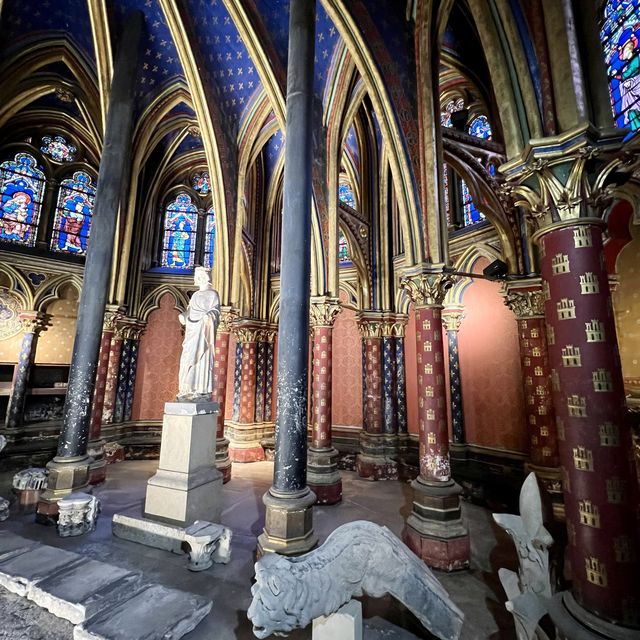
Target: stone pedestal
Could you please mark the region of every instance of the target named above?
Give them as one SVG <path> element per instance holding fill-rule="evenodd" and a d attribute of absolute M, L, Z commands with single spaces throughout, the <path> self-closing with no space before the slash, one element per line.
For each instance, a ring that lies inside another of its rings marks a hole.
<path fill-rule="evenodd" d="M 48 474 L 48 487 L 42 494 L 37 506 L 36 521 L 42 524 L 56 524 L 58 516 L 58 501 L 74 492 L 89 492 L 89 473 L 92 460 L 87 456 L 64 457 L 58 456 L 47 464 Z"/>
<path fill-rule="evenodd" d="M 160 457 L 158 471 L 148 482 L 144 514 L 147 518 L 180 526 L 186 526 L 196 520 L 219 521 L 221 502 L 220 494 L 222 483 L 222 474 L 215 467 L 217 402 L 199 403 L 166 403 L 165 408 Z"/>

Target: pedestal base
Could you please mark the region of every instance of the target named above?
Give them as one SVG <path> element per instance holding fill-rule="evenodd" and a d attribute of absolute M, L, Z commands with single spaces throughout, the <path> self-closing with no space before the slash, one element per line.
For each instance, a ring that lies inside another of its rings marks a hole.
<path fill-rule="evenodd" d="M 56 457 L 46 465 L 49 472 L 47 489 L 41 494 L 36 511 L 36 522 L 49 525 L 57 523 L 58 511 L 57 501 L 75 492 L 90 492 L 89 483 L 89 472 L 92 459 L 87 456 L 70 458 Z"/>
<path fill-rule="evenodd" d="M 549 614 L 557 630 L 559 640 L 637 640 L 640 636 L 640 626 L 632 628 L 615 625 L 601 619 L 586 610 L 577 603 L 570 592 L 562 592 L 554 595 L 549 602 Z M 636 622 L 640 623 L 640 618 L 636 618 Z"/>
<path fill-rule="evenodd" d="M 398 464 L 397 460 L 398 448 L 398 436 L 393 434 L 373 434 L 362 432 L 360 438 L 361 453 L 357 457 L 357 470 L 360 477 L 372 480 L 393 480 L 398 479 Z"/>
<path fill-rule="evenodd" d="M 158 472 L 148 481 L 144 513 L 147 518 L 179 526 L 185 526 L 197 520 L 216 522 L 220 519 L 222 475 L 214 466 L 215 452 L 215 427 L 218 408 L 217 403 L 166 403 L 165 408 Z"/>
<path fill-rule="evenodd" d="M 403 542 L 430 567 L 449 572 L 468 568 L 470 556 L 470 544 L 468 532 L 461 519 L 460 495 L 461 489 L 454 481 L 435 484 L 419 478 L 411 483 L 414 491 L 413 509 L 407 520 L 403 533 Z"/>
<path fill-rule="evenodd" d="M 93 459 L 89 469 L 89 484 L 94 485 L 104 482 L 106 478 L 106 466 L 107 464 L 104 453 L 105 440 L 99 440 L 97 441 L 89 441 L 87 454 Z"/>
<path fill-rule="evenodd" d="M 225 438 L 218 438 L 216 442 L 215 467 L 221 472 L 223 479 L 223 484 L 228 482 L 231 478 L 231 460 L 229 456 L 229 441 Z"/>
<path fill-rule="evenodd" d="M 225 426 L 225 435 L 229 441 L 228 451 L 230 460 L 234 462 L 246 463 L 265 460 L 266 456 L 264 448 L 261 443 L 264 440 L 273 438 L 274 432 L 274 427 L 273 423 L 264 423 L 244 424 L 228 421 Z"/>
<path fill-rule="evenodd" d="M 317 498 L 317 504 L 335 504 L 341 501 L 342 497 L 342 481 L 337 466 L 339 456 L 339 452 L 334 448 L 324 449 L 319 449 L 309 448 L 308 452 L 307 473 L 307 485 L 315 494 Z"/>
<path fill-rule="evenodd" d="M 316 495 L 307 488 L 302 491 L 294 494 L 280 494 L 271 489 L 263 497 L 263 501 L 266 507 L 265 526 L 263 532 L 258 538 L 257 556 L 260 557 L 266 553 L 275 552 L 284 555 L 299 555 L 307 552 L 316 546 L 317 538 L 313 530 L 312 511 L 312 506 L 316 501 Z"/>

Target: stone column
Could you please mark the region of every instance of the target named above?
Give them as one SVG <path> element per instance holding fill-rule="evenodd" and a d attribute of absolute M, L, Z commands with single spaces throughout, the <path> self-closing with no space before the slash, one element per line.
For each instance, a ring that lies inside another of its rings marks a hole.
<path fill-rule="evenodd" d="M 35 356 L 38 336 L 46 324 L 46 316 L 38 311 L 22 311 L 19 316 L 23 331 L 23 337 L 17 363 L 14 370 L 5 424 L 8 429 L 16 429 L 22 425 L 25 404 L 31 369 Z"/>
<path fill-rule="evenodd" d="M 454 444 L 465 444 L 464 418 L 462 396 L 461 378 L 459 358 L 458 335 L 463 316 L 463 308 L 458 306 L 449 306 L 443 310 L 442 316 L 443 326 L 447 333 L 450 401 L 452 430 L 452 440 Z"/>
<path fill-rule="evenodd" d="M 563 474 L 564 498 L 569 545 L 567 553 L 571 568 L 573 600 L 605 622 L 640 629 L 640 566 L 638 559 L 637 483 L 632 471 L 630 430 L 626 415 L 624 390 L 611 299 L 603 257 L 603 222 L 592 218 L 578 218 L 542 229 L 537 236 L 540 252 L 554 402 L 556 409 L 560 459 Z M 622 635 L 611 635 L 604 630 L 605 637 L 627 637 Z"/>
<path fill-rule="evenodd" d="M 406 275 L 401 282 L 415 304 L 419 431 L 419 477 L 411 483 L 414 490 L 413 508 L 402 535 L 407 545 L 431 567 L 449 571 L 468 567 L 470 550 L 468 532 L 462 522 L 460 500 L 460 488 L 451 478 L 449 454 L 441 313 L 444 296 L 454 280 L 435 265 Z"/>
<path fill-rule="evenodd" d="M 106 478 L 106 461 L 104 457 L 104 441 L 101 436 L 102 418 L 104 404 L 106 384 L 112 338 L 115 330 L 116 324 L 120 317 L 119 308 L 107 308 L 104 319 L 100 348 L 91 413 L 88 452 L 93 461 L 90 465 L 89 476 L 89 483 L 93 485 L 103 482 Z"/>
<path fill-rule="evenodd" d="M 49 465 L 48 488 L 43 494 L 37 510 L 41 521 L 57 516 L 57 500 L 73 491 L 85 488 L 88 484 L 90 459 L 87 454 L 91 409 L 111 267 L 117 215 L 124 183 L 129 178 L 123 158 L 127 158 L 131 140 L 135 101 L 135 83 L 137 79 L 139 46 L 143 28 L 143 13 L 131 12 L 125 22 L 117 56 L 115 60 L 95 202 L 92 220 L 92 238 L 98 240 L 89 242 L 78 309 L 78 318 L 62 427 L 59 439 L 57 455 Z"/>
<path fill-rule="evenodd" d="M 336 318 L 340 311 L 340 304 L 338 298 L 319 297 L 311 299 L 310 314 L 312 333 L 312 440 L 308 452 L 307 483 L 317 497 L 318 504 L 334 504 L 340 502 L 342 497 L 342 482 L 337 466 L 339 453 L 332 445 L 332 328 Z"/>
<path fill-rule="evenodd" d="M 407 318 L 405 318 L 404 322 L 396 323 L 395 328 L 396 333 L 395 337 L 396 383 L 396 405 L 398 432 L 398 450 L 400 457 L 404 456 L 408 451 L 409 442 L 407 412 L 406 393 L 405 345 L 405 333 Z"/>
<path fill-rule="evenodd" d="M 229 441 L 225 437 L 224 429 L 225 417 L 227 376 L 229 355 L 229 344 L 233 321 L 235 320 L 235 313 L 231 307 L 222 307 L 216 338 L 216 353 L 214 375 L 214 386 L 213 399 L 219 406 L 216 428 L 216 468 L 223 474 L 223 484 L 231 479 L 231 461 L 229 455 Z"/>
<path fill-rule="evenodd" d="M 131 420 L 136 381 L 140 342 L 141 337 L 146 327 L 144 323 L 136 322 L 128 327 L 128 336 L 130 340 L 129 355 L 129 366 L 126 387 L 126 392 L 124 404 L 123 419 L 125 422 Z"/>
<path fill-rule="evenodd" d="M 522 373 L 524 385 L 526 422 L 529 438 L 529 459 L 527 470 L 534 471 L 540 483 L 550 495 L 555 518 L 560 520 L 564 519 L 564 506 L 562 498 L 562 491 L 555 412 L 552 399 L 551 376 L 547 347 L 547 341 L 553 337 L 553 333 L 547 333 L 544 317 L 544 306 L 541 280 L 536 278 L 508 283 L 506 287 L 505 303 L 514 313 L 517 319 Z"/>
<path fill-rule="evenodd" d="M 281 257 L 280 320 L 278 338 L 278 403 L 275 433 L 274 482 L 264 497 L 266 508 L 265 528 L 258 541 L 258 552 L 274 551 L 285 554 L 303 553 L 315 546 L 317 540 L 313 532 L 311 507 L 317 499 L 306 485 L 307 457 L 307 384 L 308 370 L 311 225 L 312 123 L 313 70 L 315 37 L 316 0 L 290 0 L 286 114 L 288 144 L 285 149 L 284 198 L 282 229 L 282 245 L 288 247 Z"/>

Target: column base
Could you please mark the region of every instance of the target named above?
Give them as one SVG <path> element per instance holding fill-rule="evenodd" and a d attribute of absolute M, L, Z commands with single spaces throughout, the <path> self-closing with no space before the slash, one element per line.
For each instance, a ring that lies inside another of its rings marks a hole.
<path fill-rule="evenodd" d="M 612 624 L 592 614 L 577 603 L 570 592 L 566 591 L 555 594 L 548 602 L 549 615 L 557 629 L 557 640 L 637 640 L 640 634 L 638 626 L 632 628 Z M 640 616 L 634 611 L 636 625 L 640 625 Z"/>
<path fill-rule="evenodd" d="M 398 449 L 398 437 L 394 434 L 373 434 L 362 432 L 360 438 L 361 453 L 357 457 L 357 470 L 360 477 L 371 480 L 396 480 L 399 476 L 397 457 Z"/>
<path fill-rule="evenodd" d="M 228 451 L 230 460 L 234 462 L 246 463 L 266 460 L 266 456 L 264 448 L 261 443 L 262 440 L 272 438 L 274 434 L 274 427 L 273 423 L 265 423 L 243 424 L 232 422 L 226 422 L 225 435 L 229 441 Z"/>
<path fill-rule="evenodd" d="M 265 526 L 262 534 L 258 537 L 257 556 L 259 558 L 266 553 L 274 552 L 283 555 L 299 555 L 307 552 L 316 546 L 318 541 L 313 529 L 312 507 L 316 500 L 315 494 L 307 488 L 299 492 L 290 494 L 278 493 L 273 488 L 263 495 L 263 502 L 266 507 Z"/>
<path fill-rule="evenodd" d="M 558 467 L 546 467 L 533 464 L 529 462 L 525 464 L 525 473 L 534 472 L 538 480 L 539 484 L 544 490 L 548 497 L 554 520 L 560 522 L 565 522 L 565 509 L 562 488 L 561 469 Z"/>
<path fill-rule="evenodd" d="M 228 482 L 231 478 L 231 460 L 229 454 L 229 441 L 225 437 L 216 439 L 215 467 L 222 473 L 223 480 L 223 484 Z"/>
<path fill-rule="evenodd" d="M 411 482 L 414 492 L 413 509 L 407 520 L 402 536 L 404 543 L 430 567 L 450 572 L 469 568 L 470 544 L 468 531 L 462 522 L 460 500 L 461 488 L 454 481 L 435 483 L 419 478 Z"/>
<path fill-rule="evenodd" d="M 89 441 L 87 454 L 94 460 L 89 467 L 89 484 L 94 485 L 100 484 L 106 480 L 106 470 L 107 462 L 105 456 L 104 449 L 105 441 L 101 439 L 96 441 Z"/>
<path fill-rule="evenodd" d="M 94 460 L 88 456 L 79 456 L 70 458 L 56 457 L 46 465 L 49 472 L 48 479 L 48 488 L 41 494 L 36 510 L 36 522 L 49 525 L 57 523 L 58 513 L 58 501 L 74 492 L 91 492 L 89 484 L 90 467 Z"/>
<path fill-rule="evenodd" d="M 315 494 L 317 498 L 317 504 L 336 504 L 342 500 L 342 483 L 340 474 L 337 468 L 337 462 L 339 457 L 339 453 L 335 448 L 323 449 L 319 449 L 309 448 L 307 461 L 307 485 Z"/>

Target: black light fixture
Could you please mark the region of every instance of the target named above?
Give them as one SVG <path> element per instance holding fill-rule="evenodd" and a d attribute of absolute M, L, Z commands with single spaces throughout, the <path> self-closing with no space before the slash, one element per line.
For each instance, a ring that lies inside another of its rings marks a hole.
<path fill-rule="evenodd" d="M 531 277 L 527 275 L 509 275 L 508 270 L 508 266 L 504 261 L 497 259 L 483 269 L 483 273 L 481 274 L 457 271 L 449 267 L 445 267 L 444 271 L 453 275 L 483 279 L 491 281 L 502 281 L 524 279 Z"/>

